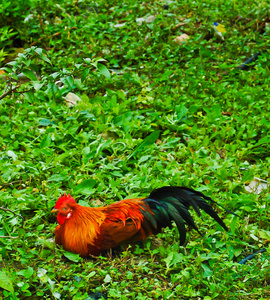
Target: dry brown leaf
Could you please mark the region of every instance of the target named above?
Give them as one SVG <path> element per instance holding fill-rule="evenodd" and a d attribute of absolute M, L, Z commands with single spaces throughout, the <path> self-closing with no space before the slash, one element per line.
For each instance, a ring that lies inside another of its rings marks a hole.
<path fill-rule="evenodd" d="M 230 112 L 221 112 L 222 116 L 223 115 L 231 116 L 233 114 Z"/>
<path fill-rule="evenodd" d="M 186 25 L 186 23 L 182 22 L 183 23 L 176 24 L 175 27 L 176 28 Z"/>
<path fill-rule="evenodd" d="M 176 44 L 181 44 L 186 41 L 190 38 L 187 34 L 183 34 L 179 36 L 174 39 L 174 42 L 178 43 Z"/>

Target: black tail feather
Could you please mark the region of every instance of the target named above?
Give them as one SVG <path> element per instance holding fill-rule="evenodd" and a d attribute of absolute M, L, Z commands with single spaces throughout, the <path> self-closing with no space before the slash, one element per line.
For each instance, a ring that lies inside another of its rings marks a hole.
<path fill-rule="evenodd" d="M 157 222 L 153 222 L 152 218 L 148 216 L 148 220 L 154 225 L 156 232 L 160 232 L 161 228 L 168 226 L 171 227 L 172 219 L 176 223 L 180 236 L 180 245 L 184 244 L 186 236 L 185 222 L 196 230 L 201 234 L 192 217 L 189 211 L 191 205 L 199 216 L 201 215 L 199 208 L 203 210 L 218 222 L 226 231 L 228 230 L 226 226 L 215 211 L 206 200 L 210 201 L 217 204 L 222 207 L 228 212 L 237 215 L 230 211 L 210 198 L 202 193 L 186 187 L 173 187 L 167 186 L 154 190 L 144 201 L 148 204 L 155 215 Z"/>
<path fill-rule="evenodd" d="M 210 201 L 221 207 L 226 211 L 229 213 L 238 217 L 240 217 L 240 216 L 233 212 L 228 209 L 221 204 L 218 203 L 208 196 L 204 195 L 202 192 L 196 191 L 190 188 L 184 187 L 181 188 L 183 189 L 188 193 L 192 195 L 196 194 L 195 198 L 196 197 L 198 197 L 198 196 Z"/>
<path fill-rule="evenodd" d="M 171 197 L 165 197 L 163 201 L 167 204 L 169 203 L 175 207 L 177 211 L 176 213 L 181 215 L 180 216 L 186 221 L 186 223 L 190 225 L 195 229 L 198 231 L 199 231 L 196 225 L 195 224 L 193 219 L 187 207 L 181 202 L 176 199 L 177 198 Z"/>

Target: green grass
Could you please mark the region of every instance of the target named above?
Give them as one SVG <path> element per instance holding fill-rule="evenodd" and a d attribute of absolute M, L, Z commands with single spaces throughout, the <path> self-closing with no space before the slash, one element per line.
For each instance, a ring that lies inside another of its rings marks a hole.
<path fill-rule="evenodd" d="M 16 45 L 3 38 L 0 56 L 8 81 L 0 81 L 1 95 L 6 91 L 6 87 L 22 72 L 31 80 L 27 83 L 20 83 L 19 89 L 0 99 L 0 206 L 9 210 L 0 210 L 0 243 L 0 299 L 87 299 L 93 292 L 99 292 L 111 299 L 270 299 L 269 250 L 242 266 L 237 263 L 249 254 L 267 246 L 270 239 L 269 188 L 258 195 L 246 193 L 245 188 L 255 176 L 269 181 L 270 149 L 269 34 L 267 14 L 269 1 L 172 1 L 166 2 L 104 1 L 58 1 L 58 7 L 51 0 L 46 4 L 33 0 L 28 3 L 32 16 L 27 22 L 2 24 L 20 34 L 24 48 L 35 47 L 19 55 L 17 59 L 10 59 Z M 186 247 L 179 247 L 179 237 L 176 227 L 137 245 L 103 257 L 83 259 L 55 247 L 52 238 L 57 219 L 50 212 L 60 194 L 67 192 L 86 205 L 105 205 L 129 197 L 146 196 L 154 189 L 164 185 L 183 185 L 202 191 L 241 216 L 235 217 L 216 207 L 223 220 L 231 230 L 227 233 L 204 213 L 201 220 L 193 213 L 196 223 L 205 235 L 202 239 L 195 230 L 188 230 Z M 261 54 L 247 71 L 235 70 L 238 65 L 260 50 Z M 75 106 L 68 106 L 64 99 L 69 91 L 83 99 Z M 211 26 L 213 22 L 221 22 L 225 27 L 224 40 L 217 36 Z M 191 38 L 180 46 L 172 40 L 183 33 L 188 34 Z M 138 24 L 135 19 L 151 15 L 157 16 L 154 22 Z M 30 13 L 26 6 L 21 8 L 23 17 Z M 65 84 L 61 90 L 54 83 L 60 80 Z M 34 70 L 40 76 L 40 82 L 35 77 Z M 163 4 L 170 4 L 168 9 L 163 9 Z"/>

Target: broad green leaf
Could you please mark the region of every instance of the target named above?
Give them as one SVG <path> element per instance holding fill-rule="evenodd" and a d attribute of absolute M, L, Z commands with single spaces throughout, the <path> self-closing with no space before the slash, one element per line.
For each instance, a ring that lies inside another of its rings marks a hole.
<path fill-rule="evenodd" d="M 52 250 L 53 250 L 55 245 L 53 241 L 50 239 L 46 239 L 43 237 L 38 237 L 37 239 L 37 243 L 41 245 L 45 248 Z M 38 231 L 38 228 L 37 229 Z"/>
<path fill-rule="evenodd" d="M 53 292 L 53 296 L 57 299 L 61 299 L 61 294 L 57 292 Z"/>
<path fill-rule="evenodd" d="M 83 116 L 83 118 L 87 119 L 91 119 L 92 121 L 96 121 L 95 116 L 91 113 L 90 113 L 87 111 L 80 111 L 79 114 Z"/>
<path fill-rule="evenodd" d="M 83 65 L 82 63 L 79 64 L 75 63 L 75 65 L 76 69 L 80 69 Z"/>
<path fill-rule="evenodd" d="M 40 126 L 49 126 L 51 123 L 52 122 L 48 119 L 41 119 L 43 120 L 39 120 L 38 122 Z"/>
<path fill-rule="evenodd" d="M 40 55 L 41 58 L 45 61 L 50 64 L 52 64 L 49 58 L 44 55 Z"/>
<path fill-rule="evenodd" d="M 64 251 L 64 256 L 70 260 L 74 262 L 78 262 L 81 260 L 81 256 L 80 258 L 79 254 L 72 253 L 67 251 Z"/>
<path fill-rule="evenodd" d="M 243 251 L 243 249 L 241 248 L 237 248 L 235 249 L 234 250 L 234 254 L 237 258 Z"/>
<path fill-rule="evenodd" d="M 183 254 L 180 253 L 170 252 L 167 258 L 163 260 L 166 262 L 167 269 L 168 269 L 172 266 L 174 266 L 182 261 L 183 261 Z"/>
<path fill-rule="evenodd" d="M 29 266 L 27 267 L 29 268 L 22 270 L 21 269 L 18 273 L 17 271 L 17 274 L 22 276 L 27 279 L 28 278 L 30 278 L 33 274 L 33 268 Z"/>
<path fill-rule="evenodd" d="M 59 72 L 55 72 L 51 74 L 50 75 L 54 80 L 60 76 L 60 73 Z"/>
<path fill-rule="evenodd" d="M 263 230 L 259 230 L 258 233 L 260 237 L 261 238 L 269 241 L 270 239 L 270 231 Z"/>
<path fill-rule="evenodd" d="M 4 73 L 11 73 L 12 71 L 12 69 L 7 67 L 2 67 L 4 68 L 0 68 L 0 70 L 2 70 L 7 71 Z"/>
<path fill-rule="evenodd" d="M 104 282 L 107 283 L 111 282 L 112 280 L 111 276 L 108 274 L 107 274 L 104 279 Z"/>
<path fill-rule="evenodd" d="M 176 110 L 178 120 L 181 121 L 186 114 L 188 110 L 182 103 L 181 104 L 176 106 L 175 110 Z"/>
<path fill-rule="evenodd" d="M 47 181 L 54 181 L 59 182 L 64 180 L 69 176 L 65 174 L 61 174 L 61 173 L 59 174 L 55 174 L 50 177 Z"/>
<path fill-rule="evenodd" d="M 32 83 L 34 87 L 35 90 L 37 91 L 41 89 L 41 87 L 45 84 L 40 82 L 41 81 L 34 81 L 33 79 Z"/>
<path fill-rule="evenodd" d="M 76 189 L 75 187 L 75 191 L 76 193 L 89 194 L 91 192 L 93 187 L 95 186 L 96 182 L 96 181 L 92 179 L 88 179 L 77 185 Z"/>
<path fill-rule="evenodd" d="M 61 81 L 65 84 L 71 89 L 75 88 L 74 87 L 74 78 L 72 76 L 68 76 L 66 77 L 61 79 Z"/>
<path fill-rule="evenodd" d="M 238 219 L 238 217 L 234 216 L 233 217 L 233 218 L 230 224 L 230 228 L 233 235 L 235 234 L 235 229 L 236 223 Z"/>
<path fill-rule="evenodd" d="M 17 160 L 17 156 L 12 150 L 8 150 L 7 153 L 7 155 L 13 159 L 14 161 Z"/>
<path fill-rule="evenodd" d="M 90 207 L 90 205 L 88 204 L 89 203 L 83 200 L 79 200 L 78 204 L 79 204 L 86 207 Z"/>
<path fill-rule="evenodd" d="M 37 54 L 42 55 L 43 49 L 41 48 L 37 48 L 34 50 Z"/>
<path fill-rule="evenodd" d="M 151 155 L 144 155 L 146 156 L 142 156 L 139 160 L 139 163 L 144 163 L 142 162 L 148 161 L 152 159 Z"/>
<path fill-rule="evenodd" d="M 153 132 L 148 136 L 144 139 L 142 143 L 136 147 L 134 151 L 129 155 L 127 159 L 129 159 L 135 155 L 138 151 L 143 149 L 143 148 L 152 144 L 155 143 L 155 142 L 158 138 L 160 134 L 160 131 L 155 131 Z"/>
<path fill-rule="evenodd" d="M 102 62 L 106 62 L 108 61 L 100 57 L 97 58 L 95 58 L 94 57 L 93 62 L 98 62 L 96 63 Z"/>
<path fill-rule="evenodd" d="M 43 224 L 41 224 L 37 226 L 36 230 L 39 231 L 43 229 L 45 225 Z"/>
<path fill-rule="evenodd" d="M 97 64 L 103 62 L 108 62 L 106 60 L 100 57 L 96 57 L 98 58 L 94 58 L 91 62 L 91 66 L 92 65 L 97 68 Z"/>
<path fill-rule="evenodd" d="M 170 252 L 168 256 L 164 260 L 166 264 L 168 270 L 170 268 L 173 257 L 173 252 Z"/>
<path fill-rule="evenodd" d="M 92 62 L 93 61 L 89 58 L 84 58 L 84 60 L 87 64 L 91 64 Z"/>
<path fill-rule="evenodd" d="M 96 273 L 96 271 L 94 271 L 90 272 L 87 276 L 87 278 L 89 278 L 93 277 Z"/>
<path fill-rule="evenodd" d="M 87 67 L 83 72 L 81 76 L 81 81 L 83 82 L 86 78 L 90 71 L 89 67 L 88 69 Z"/>
<path fill-rule="evenodd" d="M 47 134 L 42 140 L 40 144 L 40 148 L 46 148 L 50 146 L 51 144 L 51 140 L 52 142 L 50 134 Z"/>
<path fill-rule="evenodd" d="M 99 70 L 101 74 L 105 76 L 106 78 L 110 80 L 111 78 L 110 72 L 109 71 L 105 65 L 98 63 L 97 65 L 97 69 Z"/>
<path fill-rule="evenodd" d="M 251 181 L 252 181 L 252 180 L 254 177 L 254 170 L 252 168 L 248 168 L 248 169 L 243 171 L 243 173 L 242 182 Z"/>
<path fill-rule="evenodd" d="M 37 78 L 33 71 L 32 71 L 28 69 L 24 69 L 22 73 L 28 78 L 32 81 L 37 81 Z"/>
<path fill-rule="evenodd" d="M 206 264 L 202 264 L 202 268 L 204 269 L 203 276 L 204 278 L 207 277 L 211 276 L 213 273 L 213 272 Z"/>
<path fill-rule="evenodd" d="M 48 85 L 48 91 L 47 89 L 48 96 L 52 98 L 56 98 L 60 91 L 58 87 L 55 83 L 51 82 Z"/>
<path fill-rule="evenodd" d="M 253 153 L 254 154 L 258 154 L 269 153 L 270 138 L 268 135 L 262 138 L 255 144 L 248 147 L 247 152 L 249 155 Z M 263 146 L 264 147 L 259 147 L 259 146 Z"/>
<path fill-rule="evenodd" d="M 46 275 L 47 271 L 46 269 L 42 268 L 38 268 L 37 275 L 42 283 L 46 283 L 48 280 L 48 276 Z"/>
<path fill-rule="evenodd" d="M 10 61 L 12 62 L 8 62 L 7 65 L 16 66 L 18 65 L 18 62 L 16 61 Z"/>
<path fill-rule="evenodd" d="M 24 95 L 25 99 L 31 103 L 32 102 L 36 101 L 36 98 L 34 93 L 31 89 L 31 91 L 25 92 Z"/>
<path fill-rule="evenodd" d="M 0 287 L 6 290 L 11 292 L 13 295 L 14 291 L 13 284 L 12 282 L 5 272 L 1 271 L 0 272 Z"/>

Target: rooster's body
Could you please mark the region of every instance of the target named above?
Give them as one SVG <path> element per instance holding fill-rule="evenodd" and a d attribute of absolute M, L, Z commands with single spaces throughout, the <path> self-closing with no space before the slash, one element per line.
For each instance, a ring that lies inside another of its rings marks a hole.
<path fill-rule="evenodd" d="M 156 190 L 151 193 L 148 198 L 128 199 L 120 201 L 105 207 L 91 208 L 93 207 L 84 207 L 76 203 L 74 199 L 69 195 L 61 196 L 56 203 L 54 211 L 58 212 L 57 218 L 59 225 L 55 228 L 56 243 L 63 246 L 65 250 L 79 254 L 83 257 L 90 255 L 98 255 L 103 251 L 116 247 L 121 244 L 126 243 L 132 243 L 143 240 L 149 236 L 160 232 L 162 228 L 169 226 L 171 228 L 173 220 L 176 224 L 180 235 L 180 245 L 184 244 L 186 236 L 185 222 L 194 228 L 199 231 L 188 209 L 191 205 L 199 216 L 200 214 L 199 208 L 201 208 L 217 221 L 226 230 L 226 226 L 209 204 L 204 199 L 216 202 L 199 192 L 185 187 L 164 187 Z"/>

